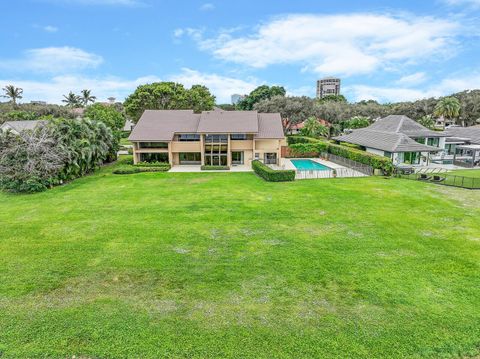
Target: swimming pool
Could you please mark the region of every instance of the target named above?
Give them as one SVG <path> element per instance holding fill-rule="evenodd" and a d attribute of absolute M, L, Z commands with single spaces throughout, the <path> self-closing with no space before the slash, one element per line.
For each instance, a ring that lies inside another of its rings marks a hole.
<path fill-rule="evenodd" d="M 321 164 L 315 161 L 313 161 L 309 159 L 293 159 L 295 160 L 291 160 L 292 164 L 296 167 L 297 170 L 315 170 L 320 171 L 331 170 L 331 168 Z"/>

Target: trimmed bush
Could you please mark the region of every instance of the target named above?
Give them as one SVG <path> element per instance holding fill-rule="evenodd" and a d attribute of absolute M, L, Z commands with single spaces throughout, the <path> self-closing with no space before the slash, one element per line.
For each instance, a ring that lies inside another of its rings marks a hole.
<path fill-rule="evenodd" d="M 275 170 L 269 167 L 262 163 L 258 160 L 254 160 L 252 163 L 252 167 L 255 173 L 267 181 L 276 182 L 290 181 L 294 181 L 295 177 L 295 170 Z"/>
<path fill-rule="evenodd" d="M 390 158 L 384 157 L 361 150 L 340 145 L 334 144 L 329 144 L 328 148 L 328 152 L 332 154 L 340 156 L 372 167 L 375 169 L 379 169 L 383 171 L 386 176 L 392 174 L 394 166 Z"/>
<path fill-rule="evenodd" d="M 212 170 L 228 170 L 231 168 L 228 166 L 223 166 L 207 165 L 203 165 L 202 167 L 201 165 L 201 170 L 207 170 L 205 171 Z"/>
<path fill-rule="evenodd" d="M 139 162 L 134 166 L 143 167 L 166 167 L 170 168 L 170 164 L 166 162 L 162 162 L 154 161 L 152 162 Z"/>
<path fill-rule="evenodd" d="M 117 174 L 129 174 L 138 173 L 140 172 L 140 168 L 132 166 L 124 165 L 122 166 L 120 166 L 114 169 L 112 173 Z"/>
<path fill-rule="evenodd" d="M 315 143 L 319 141 L 323 141 L 323 140 L 305 136 L 296 135 L 292 135 L 287 137 L 287 144 L 290 145 L 304 143 Z"/>
<path fill-rule="evenodd" d="M 152 166 L 148 167 L 144 167 L 133 165 L 122 165 L 116 168 L 111 172 L 114 174 L 131 174 L 149 172 L 165 172 L 169 170 L 170 169 L 170 165 L 166 164 L 168 165 L 154 167 Z"/>

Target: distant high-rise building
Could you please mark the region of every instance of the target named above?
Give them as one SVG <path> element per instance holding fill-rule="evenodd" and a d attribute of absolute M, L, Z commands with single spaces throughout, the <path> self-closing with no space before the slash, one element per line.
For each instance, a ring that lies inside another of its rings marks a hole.
<path fill-rule="evenodd" d="M 231 103 L 234 105 L 239 104 L 237 103 L 245 98 L 245 95 L 236 94 L 232 94 L 234 95 L 231 95 Z"/>
<path fill-rule="evenodd" d="M 324 78 L 317 81 L 317 89 L 316 94 L 317 98 L 322 98 L 329 95 L 340 95 L 340 85 L 341 81 L 339 78 L 327 77 L 329 78 Z"/>

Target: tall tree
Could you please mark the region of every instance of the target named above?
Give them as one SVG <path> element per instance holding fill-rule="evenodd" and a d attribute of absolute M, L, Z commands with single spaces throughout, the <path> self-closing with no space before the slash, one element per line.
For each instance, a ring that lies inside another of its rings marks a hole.
<path fill-rule="evenodd" d="M 144 111 L 148 109 L 155 110 L 167 110 L 190 109 L 195 109 L 195 112 L 200 112 L 204 110 L 212 110 L 215 99 L 206 87 L 198 85 L 194 85 L 191 89 L 185 89 L 182 84 L 171 82 L 159 82 L 155 83 L 138 86 L 134 93 L 127 97 L 124 103 L 125 110 L 128 116 L 136 123 Z"/>
<path fill-rule="evenodd" d="M 296 124 L 304 121 L 308 118 L 316 115 L 316 110 L 314 106 L 314 100 L 307 97 L 288 97 L 279 95 L 271 98 L 262 100 L 254 105 L 254 110 L 265 113 L 272 113 L 279 112 L 282 118 L 284 126 L 284 130 L 287 134 L 292 126 Z"/>
<path fill-rule="evenodd" d="M 96 99 L 96 97 L 92 95 L 91 94 L 91 90 L 85 89 L 81 91 L 81 102 L 83 105 L 84 106 L 88 106 L 89 102 L 94 103 Z"/>
<path fill-rule="evenodd" d="M 23 93 L 23 89 L 21 88 L 16 87 L 13 85 L 8 85 L 3 88 L 2 88 L 5 93 L 6 94 L 1 97 L 9 98 L 14 107 L 18 106 L 17 105 L 17 100 L 22 98 Z"/>
<path fill-rule="evenodd" d="M 66 103 L 66 106 L 71 107 L 71 108 L 80 106 L 81 102 L 80 96 L 75 95 L 71 90 L 68 95 L 63 95 L 64 99 L 62 99 L 62 102 Z"/>
<path fill-rule="evenodd" d="M 269 99 L 276 96 L 285 96 L 286 92 L 283 86 L 272 86 L 270 87 L 266 85 L 262 85 L 255 89 L 248 95 L 237 104 L 237 108 L 240 110 L 252 110 L 255 104 L 263 100 Z"/>
<path fill-rule="evenodd" d="M 446 120 L 453 120 L 459 117 L 460 113 L 461 107 L 460 103 L 458 99 L 454 97 L 444 97 L 439 100 L 435 106 L 434 115 L 443 118 L 443 127 L 445 130 L 445 124 Z"/>
<path fill-rule="evenodd" d="M 343 129 L 351 129 L 351 130 L 355 129 L 364 128 L 370 125 L 370 118 L 368 117 L 359 116 L 355 116 L 346 121 L 342 122 L 342 125 Z"/>
<path fill-rule="evenodd" d="M 193 109 L 196 114 L 204 110 L 213 108 L 215 104 L 215 96 L 211 95 L 209 89 L 202 85 L 194 85 L 187 91 L 186 98 L 186 104 L 189 109 Z"/>

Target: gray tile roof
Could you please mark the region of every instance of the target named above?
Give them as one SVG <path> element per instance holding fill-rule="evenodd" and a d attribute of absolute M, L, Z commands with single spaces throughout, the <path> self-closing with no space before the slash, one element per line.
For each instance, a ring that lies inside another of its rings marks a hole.
<path fill-rule="evenodd" d="M 15 131 L 18 132 L 25 130 L 32 130 L 36 128 L 39 125 L 45 124 L 48 121 L 40 120 L 26 120 L 24 121 L 7 121 L 0 126 L 0 129 L 6 129 L 10 128 Z"/>
<path fill-rule="evenodd" d="M 406 116 L 402 115 L 389 115 L 388 117 L 382 118 L 378 120 L 368 127 L 368 128 L 373 130 L 389 132 L 402 133 L 410 137 L 418 138 L 425 137 L 447 137 L 443 132 L 435 131 L 430 130 L 422 125 Z"/>
<path fill-rule="evenodd" d="M 445 132 L 449 137 L 453 137 L 465 139 L 468 139 L 468 143 L 469 142 L 473 144 L 480 144 L 480 128 L 473 126 L 471 127 L 452 127 L 445 130 Z"/>
<path fill-rule="evenodd" d="M 372 148 L 390 152 L 436 152 L 441 151 L 439 148 L 425 145 L 419 143 L 402 133 L 390 132 L 373 130 L 368 127 L 367 128 L 355 130 L 352 133 L 332 138 L 335 140 Z"/>
<path fill-rule="evenodd" d="M 256 139 L 280 139 L 284 138 L 283 127 L 281 117 L 279 113 L 258 113 L 258 132 L 255 136 Z"/>
<path fill-rule="evenodd" d="M 205 111 L 200 114 L 194 114 L 192 110 L 146 110 L 142 115 L 129 137 L 130 141 L 172 141 L 174 133 L 251 133 L 256 135 L 256 138 L 271 138 L 280 139 L 284 138 L 283 129 L 280 114 L 259 114 L 255 111 L 225 111 L 221 110 L 209 111 Z"/>

